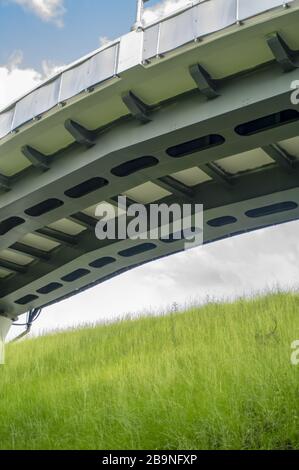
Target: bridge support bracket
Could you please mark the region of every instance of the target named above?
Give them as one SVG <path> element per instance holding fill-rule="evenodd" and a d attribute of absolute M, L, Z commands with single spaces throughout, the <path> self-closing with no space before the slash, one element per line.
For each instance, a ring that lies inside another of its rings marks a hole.
<path fill-rule="evenodd" d="M 200 92 L 204 95 L 209 99 L 213 99 L 221 95 L 217 89 L 217 83 L 204 68 L 199 64 L 195 64 L 189 67 L 190 74 L 197 86 Z"/>
<path fill-rule="evenodd" d="M 3 175 L 0 175 L 0 189 L 5 192 L 11 191 L 9 190 L 11 189 L 10 182 L 10 178 Z"/>
<path fill-rule="evenodd" d="M 127 92 L 122 95 L 122 100 L 132 115 L 134 117 L 139 121 L 144 124 L 148 123 L 152 120 L 149 116 L 149 114 L 150 108 L 138 97 L 131 91 Z"/>
<path fill-rule="evenodd" d="M 50 165 L 47 157 L 43 154 L 37 150 L 31 147 L 31 146 L 26 145 L 21 148 L 23 154 L 26 158 L 29 162 L 30 161 L 33 166 L 43 171 L 47 171 L 50 169 Z"/>
<path fill-rule="evenodd" d="M 271 50 L 275 59 L 281 66 L 284 72 L 289 72 L 299 68 L 299 58 L 297 57 L 295 52 L 291 50 L 286 42 L 282 38 L 279 33 L 275 32 L 267 36 L 267 43 Z"/>
<path fill-rule="evenodd" d="M 66 120 L 64 125 L 66 130 L 70 133 L 77 143 L 84 145 L 87 147 L 91 147 L 95 145 L 96 133 L 87 129 L 78 123 L 70 119 L 69 119 L 67 120 Z"/>

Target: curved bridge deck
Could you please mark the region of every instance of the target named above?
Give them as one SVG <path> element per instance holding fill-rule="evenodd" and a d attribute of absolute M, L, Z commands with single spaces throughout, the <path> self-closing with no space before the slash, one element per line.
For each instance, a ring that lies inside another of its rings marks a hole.
<path fill-rule="evenodd" d="M 299 1 L 289 2 L 289 9 L 282 0 L 266 0 L 262 2 L 212 0 L 202 2 L 142 31 L 132 32 L 67 69 L 0 113 L 0 312 L 13 319 L 31 308 L 47 305 L 140 264 L 182 250 L 185 242 L 166 243 L 161 240 L 150 242 L 126 240 L 100 241 L 95 236 L 95 205 L 105 201 L 115 206 L 117 195 L 125 194 L 131 202 L 196 202 L 204 205 L 204 243 L 299 218 L 299 106 L 291 101 L 292 83 L 299 79 L 299 38 L 298 33 Z"/>

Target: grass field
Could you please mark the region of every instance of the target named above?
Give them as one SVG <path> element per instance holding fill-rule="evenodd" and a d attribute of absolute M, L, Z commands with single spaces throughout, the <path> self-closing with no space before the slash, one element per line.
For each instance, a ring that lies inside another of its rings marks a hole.
<path fill-rule="evenodd" d="M 21 343 L 8 345 L 6 358 L 7 364 L 0 369 L 0 449 L 279 449 L 299 449 L 299 366 L 291 366 L 291 342 L 299 338 L 299 296 L 294 294 L 274 294 L 248 301 L 242 300 L 232 304 L 209 304 L 204 307 L 156 318 L 144 318 L 28 340 Z"/>

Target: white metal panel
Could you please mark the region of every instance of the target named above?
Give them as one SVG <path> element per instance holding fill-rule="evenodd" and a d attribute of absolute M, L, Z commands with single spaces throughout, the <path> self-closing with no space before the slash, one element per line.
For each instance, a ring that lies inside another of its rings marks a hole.
<path fill-rule="evenodd" d="M 75 236 L 83 232 L 86 228 L 80 224 L 72 221 L 68 219 L 62 219 L 48 225 L 48 227 L 53 229 L 64 233 L 70 235 Z"/>
<path fill-rule="evenodd" d="M 250 151 L 249 151 L 238 154 L 218 160 L 215 163 L 228 173 L 235 174 L 246 171 L 252 170 L 269 164 L 273 164 L 275 162 L 261 149 L 255 149 Z"/>
<path fill-rule="evenodd" d="M 143 59 L 146 60 L 156 56 L 158 52 L 158 42 L 160 26 L 161 25 L 157 24 L 153 26 L 148 28 L 144 31 L 143 42 Z"/>
<path fill-rule="evenodd" d="M 101 51 L 97 54 L 76 67 L 63 73 L 62 78 L 59 101 L 63 102 L 64 101 L 97 84 L 114 76 L 115 75 L 118 46 L 118 44 Z"/>
<path fill-rule="evenodd" d="M 25 266 L 29 264 L 35 259 L 31 257 L 31 256 L 17 252 L 13 251 L 13 250 L 8 249 L 0 252 L 0 259 L 8 261 L 23 266 Z"/>
<path fill-rule="evenodd" d="M 74 68 L 65 72 L 62 77 L 60 94 L 59 101 L 62 102 L 81 92 L 87 88 L 87 80 L 89 68 L 89 60 L 86 61 Z"/>
<path fill-rule="evenodd" d="M 171 195 L 171 193 L 155 184 L 151 182 L 147 182 L 136 187 L 126 192 L 125 195 L 137 202 L 143 204 L 154 202 L 163 198 L 167 196 Z"/>
<path fill-rule="evenodd" d="M 238 10 L 239 12 L 239 20 L 243 20 L 266 11 L 277 7 L 282 6 L 287 3 L 291 3 L 293 0 L 288 1 L 284 0 L 246 0 L 238 0 L 239 4 Z"/>
<path fill-rule="evenodd" d="M 237 0 L 212 0 L 198 5 L 195 9 L 195 13 L 197 21 L 197 36 L 200 37 L 218 31 L 231 25 L 236 22 L 237 10 Z"/>
<path fill-rule="evenodd" d="M 299 137 L 295 137 L 295 138 L 290 139 L 280 142 L 279 141 L 279 146 L 284 150 L 288 152 L 290 155 L 299 159 Z"/>
<path fill-rule="evenodd" d="M 207 181 L 210 181 L 211 179 L 209 176 L 197 167 L 194 167 L 189 169 L 181 171 L 171 175 L 173 178 L 186 185 L 192 187 Z"/>
<path fill-rule="evenodd" d="M 112 77 L 116 74 L 117 64 L 116 64 L 119 45 L 120 44 L 116 44 L 100 52 L 94 56 L 90 60 L 90 65 L 88 81 L 88 86 L 92 86 L 102 82 Z"/>
<path fill-rule="evenodd" d="M 167 19 L 146 29 L 144 35 L 144 48 L 143 57 L 145 60 L 168 51 L 172 50 L 197 38 L 223 29 L 233 24 L 237 21 L 237 0 L 211 0 L 199 4 L 194 7 Z"/>
<path fill-rule="evenodd" d="M 118 209 L 111 204 L 104 201 L 102 202 L 89 207 L 83 211 L 86 214 L 92 217 L 96 218 L 100 218 L 100 217 L 96 215 L 97 208 L 99 212 L 104 210 L 108 210 L 109 214 L 114 212 L 116 217 L 120 217 L 120 216 L 125 214 L 127 212 L 126 211 L 122 209 Z"/>
<path fill-rule="evenodd" d="M 49 239 L 45 237 L 41 236 L 32 233 L 30 234 L 26 234 L 20 241 L 20 242 L 32 247 L 35 248 L 45 251 L 50 251 L 59 246 L 60 246 L 60 244 Z"/>
<path fill-rule="evenodd" d="M 183 44 L 187 43 L 195 39 L 196 36 L 194 12 L 194 9 L 190 9 L 180 14 L 161 23 L 160 35 L 159 40 L 159 53 L 163 53 L 176 48 Z"/>
<path fill-rule="evenodd" d="M 6 135 L 9 134 L 12 128 L 12 125 L 15 108 L 13 108 L 8 111 L 0 114 L 0 139 Z"/>
<path fill-rule="evenodd" d="M 119 49 L 119 53 L 117 73 L 119 74 L 141 63 L 142 59 L 142 53 L 143 31 L 133 31 L 128 34 L 121 37 Z"/>
<path fill-rule="evenodd" d="M 58 104 L 59 91 L 60 85 L 60 77 L 48 84 L 47 84 L 36 90 L 31 93 L 20 100 L 16 105 L 12 128 L 15 129 L 34 118 L 49 110 Z"/>

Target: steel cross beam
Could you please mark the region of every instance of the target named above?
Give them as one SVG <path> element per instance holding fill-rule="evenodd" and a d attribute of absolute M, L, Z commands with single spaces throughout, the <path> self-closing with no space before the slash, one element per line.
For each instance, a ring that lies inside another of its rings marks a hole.
<path fill-rule="evenodd" d="M 24 297 L 30 292 L 36 292 L 41 281 L 45 286 L 60 282 L 63 277 L 75 270 L 75 266 L 88 267 L 88 260 L 113 256 L 117 261 L 116 267 L 112 266 L 110 275 L 104 269 L 105 279 L 107 275 L 111 277 L 121 269 L 128 269 L 133 262 L 135 266 L 136 258 L 129 260 L 120 259 L 119 252 L 132 246 L 132 240 L 112 240 L 99 241 L 95 236 L 94 231 L 86 231 L 77 238 L 77 244 L 73 246 L 68 245 L 54 251 L 49 261 L 41 259 L 27 269 L 26 276 L 17 274 L 14 278 L 1 281 L 1 297 L 0 306 L 5 309 L 9 307 L 14 314 L 18 314 L 18 308 L 13 303 L 13 299 Z M 230 211 L 229 207 L 234 207 L 234 214 L 238 205 L 248 205 L 248 201 L 260 199 L 260 205 L 264 206 L 263 197 L 273 200 L 273 195 L 282 195 L 289 191 L 298 189 L 297 200 L 299 204 L 299 193 L 298 186 L 299 170 L 298 165 L 291 174 L 287 174 L 278 167 L 274 165 L 259 171 L 242 175 L 237 180 L 233 191 L 215 182 L 209 182 L 194 188 L 194 203 L 204 203 L 205 211 L 205 220 L 209 221 L 210 217 L 214 220 Z M 153 241 L 160 246 L 158 252 L 160 257 L 183 249 L 182 241 L 171 244 Z M 205 242 L 210 242 L 214 239 L 222 238 L 232 233 L 232 227 L 225 227 L 220 230 L 216 230 L 213 236 L 209 231 L 205 236 Z M 265 223 L 247 218 L 247 224 L 242 222 L 243 231 L 250 230 L 253 223 L 260 227 Z M 39 299 L 33 306 L 40 306 L 40 302 L 53 302 L 56 293 L 51 293 L 43 299 Z M 181 203 L 185 202 L 172 195 L 162 200 L 161 203 L 173 204 L 175 202 Z M 138 257 L 138 263 L 150 261 L 155 253 L 145 256 Z M 64 290 L 68 292 L 72 292 L 77 289 L 77 283 Z M 102 275 L 96 272 L 92 273 L 92 283 L 98 275 L 100 281 Z M 284 219 L 288 221 L 290 216 L 286 214 Z M 271 225 L 274 219 L 269 219 Z"/>
<path fill-rule="evenodd" d="M 173 193 L 163 201 L 184 203 L 191 200 L 205 205 L 205 218 L 220 219 L 228 210 L 240 212 L 240 223 L 233 227 L 207 228 L 206 241 L 215 240 L 236 231 L 258 228 L 267 222 L 276 223 L 289 219 L 289 214 L 279 215 L 275 218 L 254 220 L 244 216 L 245 206 L 254 198 L 259 198 L 257 205 L 268 205 L 268 196 L 281 195 L 298 188 L 298 170 L 295 164 L 291 172 L 284 171 L 276 165 L 283 162 L 287 155 L 277 155 L 277 142 L 298 136 L 298 118 L 279 123 L 281 113 L 292 110 L 286 114 L 297 117 L 297 109 L 290 102 L 290 75 L 282 74 L 278 64 L 273 64 L 266 69 L 247 76 L 237 77 L 224 84 L 217 100 L 209 101 L 194 91 L 179 97 L 175 101 L 163 103 L 156 109 L 151 111 L 152 121 L 142 127 L 134 119 L 122 121 L 106 132 L 99 130 L 92 135 L 93 147 L 86 148 L 87 142 L 80 138 L 86 136 L 83 128 L 75 127 L 81 136 L 76 143 L 52 158 L 49 171 L 41 173 L 40 168 L 33 168 L 14 180 L 11 191 L 3 194 L 0 223 L 0 249 L 10 248 L 20 250 L 19 240 L 28 233 L 37 233 L 62 245 L 45 258 L 40 251 L 31 252 L 35 261 L 19 271 L 18 265 L 3 266 L 16 274 L 0 282 L 1 299 L 0 309 L 15 317 L 29 307 L 37 307 L 54 301 L 60 288 L 67 295 L 86 285 L 108 277 L 130 267 L 180 250 L 184 246 L 158 241 L 154 250 L 128 259 L 120 254 L 135 245 L 131 240 L 99 242 L 94 235 L 94 220 L 82 212 L 88 207 L 103 201 L 115 203 L 115 196 L 150 181 Z M 243 175 L 238 178 L 230 177 L 215 163 L 219 159 L 256 148 L 274 146 L 276 153 L 272 154 L 273 165 L 264 170 Z M 202 184 L 194 188 L 189 188 L 175 180 L 171 174 L 198 166 L 213 178 L 212 182 Z M 66 217 L 82 225 L 88 229 L 77 237 L 49 228 L 49 224 Z M 96 257 L 115 258 L 115 264 L 98 271 L 91 265 Z M 136 169 L 133 164 L 146 154 L 155 164 Z M 189 143 L 200 142 L 203 148 L 186 152 Z M 71 282 L 65 280 L 73 272 L 84 276 Z M 245 135 L 246 129 L 252 129 L 250 122 L 256 123 L 257 131 Z M 116 168 L 129 172 L 125 178 Z M 293 70 L 292 78 L 298 78 L 299 71 Z M 213 137 L 217 131 L 217 144 L 213 145 Z M 295 217 L 299 217 L 296 211 L 291 213 Z"/>
<path fill-rule="evenodd" d="M 248 121 L 286 109 L 297 109 L 290 102 L 290 74 L 282 74 L 279 67 L 274 64 L 266 70 L 258 72 L 251 76 L 240 77 L 227 83 L 223 89 L 223 94 L 213 101 L 207 101 L 199 95 L 192 93 L 177 98 L 175 115 L 172 103 L 166 103 L 162 113 L 158 109 L 153 113 L 153 121 L 142 127 L 133 120 L 127 120 L 105 133 L 98 133 L 94 146 L 88 149 L 79 145 L 72 146 L 53 159 L 50 170 L 42 173 L 34 169 L 24 173 L 23 177 L 15 181 L 10 191 L 1 196 L 0 224 L 12 216 L 21 218 L 24 222 L 17 228 L 0 237 L 0 249 L 5 249 L 25 235 L 40 229 L 54 222 L 60 218 L 67 217 L 101 201 L 109 199 L 116 194 L 123 193 L 134 187 L 147 181 L 154 181 L 193 166 L 200 166 L 234 154 L 271 144 L 297 135 L 297 122 L 292 122 L 245 137 L 238 134 L 235 129 L 239 125 Z M 169 147 L 206 135 L 215 134 L 215 128 L 224 139 L 223 144 L 179 158 L 172 158 L 166 153 Z M 143 155 L 154 155 L 159 161 L 159 165 L 132 174 L 125 178 L 116 177 L 110 172 L 115 166 Z M 80 198 L 72 199 L 65 194 L 67 190 L 93 178 L 95 175 L 106 179 L 109 184 Z M 36 217 L 30 217 L 23 211 L 49 198 L 58 198 L 62 203 L 61 207 Z M 292 74 L 294 79 L 299 77 L 299 73 L 296 69 Z"/>

